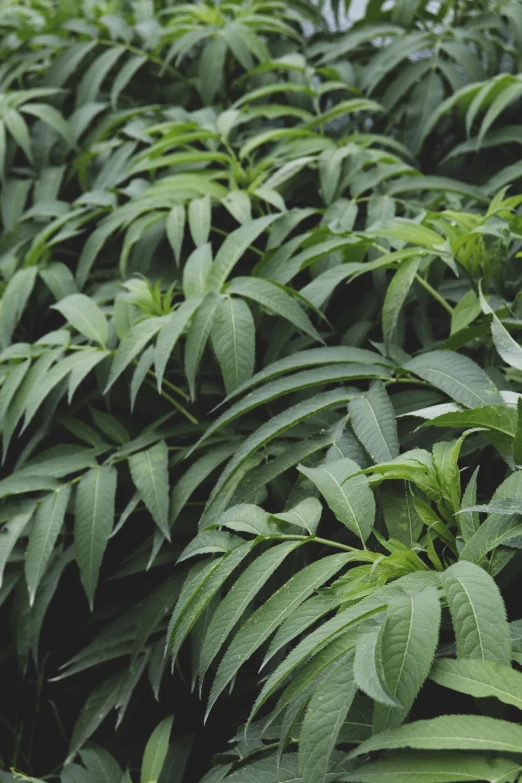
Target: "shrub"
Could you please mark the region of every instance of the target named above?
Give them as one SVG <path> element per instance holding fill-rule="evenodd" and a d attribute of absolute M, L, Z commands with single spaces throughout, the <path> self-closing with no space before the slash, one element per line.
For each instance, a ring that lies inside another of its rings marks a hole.
<path fill-rule="evenodd" d="M 350 22 L 350 3 L 297 0 L 241 0 L 193 2 L 29 0 L 0 7 L 0 280 L 0 417 L 4 470 L 0 485 L 0 601 L 5 637 L 1 660 L 2 706 L 2 783 L 26 772 L 69 783 L 285 782 L 518 780 L 522 771 L 522 731 L 514 707 L 522 707 L 522 629 L 517 600 L 521 570 L 522 376 L 520 265 L 522 232 L 520 183 L 522 7 L 517 1 L 368 0 L 362 18 Z"/>

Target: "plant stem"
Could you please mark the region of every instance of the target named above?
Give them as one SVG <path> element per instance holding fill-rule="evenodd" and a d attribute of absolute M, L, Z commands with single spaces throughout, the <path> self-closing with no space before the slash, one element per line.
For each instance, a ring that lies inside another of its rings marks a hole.
<path fill-rule="evenodd" d="M 416 281 L 420 283 L 431 296 L 451 315 L 453 314 L 453 307 L 439 294 L 437 290 L 432 287 L 423 277 L 416 273 L 415 277 Z"/>

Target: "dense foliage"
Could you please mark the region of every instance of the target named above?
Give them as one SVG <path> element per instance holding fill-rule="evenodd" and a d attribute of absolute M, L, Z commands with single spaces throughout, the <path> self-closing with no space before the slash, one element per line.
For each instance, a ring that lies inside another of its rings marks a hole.
<path fill-rule="evenodd" d="M 4 464 L 0 484 L 0 606 L 3 640 L 0 656 L 0 781 L 58 779 L 63 783 L 261 783 L 517 781 L 522 773 L 522 614 L 517 600 L 522 583 L 522 319 L 522 160 L 522 4 L 516 0 L 367 0 L 362 18 L 351 22 L 349 0 L 211 0 L 183 3 L 172 0 L 3 0 L 0 6 L 0 423 Z"/>

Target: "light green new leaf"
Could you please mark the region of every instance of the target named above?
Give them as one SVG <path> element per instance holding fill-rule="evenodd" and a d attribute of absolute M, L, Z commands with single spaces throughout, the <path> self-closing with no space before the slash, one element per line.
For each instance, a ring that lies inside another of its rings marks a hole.
<path fill-rule="evenodd" d="M 251 378 L 255 364 L 255 325 L 249 306 L 242 300 L 235 297 L 226 297 L 219 302 L 214 315 L 211 334 L 213 347 L 222 371 L 227 395 Z"/>
<path fill-rule="evenodd" d="M 157 783 L 159 777 L 168 751 L 170 735 L 174 718 L 172 716 L 165 719 L 155 728 L 146 745 L 141 770 L 140 779 L 140 783 Z"/>
<path fill-rule="evenodd" d="M 82 583 L 85 590 L 92 610 L 97 583 L 104 552 L 112 529 L 115 510 L 115 500 L 117 480 L 117 471 L 113 467 L 101 466 L 87 471 L 77 486 L 75 504 L 74 545 Z"/>
<path fill-rule="evenodd" d="M 494 697 L 507 704 L 512 705 L 522 710 L 522 674 L 509 666 L 482 660 L 459 660 L 443 659 L 436 662 L 429 677 L 439 684 L 451 689 L 474 696 L 475 698 Z"/>
<path fill-rule="evenodd" d="M 405 754 L 395 754 L 388 758 L 368 763 L 348 774 L 340 775 L 338 780 L 348 783 L 421 783 L 459 783 L 483 781 L 490 783 L 508 783 L 516 779 L 516 775 L 522 768 L 518 762 L 502 758 L 490 759 L 465 753 L 446 753 L 442 752 L 432 753 L 421 753 L 409 752 Z"/>
<path fill-rule="evenodd" d="M 391 461 L 399 455 L 399 445 L 394 408 L 382 382 L 373 382 L 365 395 L 354 398 L 349 404 L 350 422 L 357 437 L 372 457 L 375 462 L 384 462 Z"/>
<path fill-rule="evenodd" d="M 319 587 L 323 584 L 350 560 L 350 554 L 341 554 L 326 557 L 306 567 L 297 573 L 253 614 L 235 636 L 219 666 L 209 699 L 207 710 L 207 714 L 239 669 L 268 638 L 289 615 Z"/>
<path fill-rule="evenodd" d="M 382 668 L 385 681 L 389 695 L 401 705 L 393 707 L 376 704 L 374 716 L 374 729 L 378 731 L 398 727 L 408 714 L 419 691 L 430 672 L 438 642 L 441 611 L 437 590 L 431 586 L 421 591 L 395 598 L 389 602 L 385 626 L 381 636 Z"/>
<path fill-rule="evenodd" d="M 362 475 L 354 476 L 360 469 L 358 465 L 349 458 L 329 462 L 317 468 L 307 468 L 299 465 L 299 470 L 317 486 L 336 518 L 361 539 L 364 544 L 374 525 L 376 508 L 374 495 L 369 485 L 367 477 Z"/>
<path fill-rule="evenodd" d="M 226 596 L 220 603 L 208 627 L 200 656 L 200 677 L 203 678 L 207 670 L 236 624 L 240 619 L 248 606 L 274 572 L 289 554 L 302 544 L 298 541 L 288 541 L 277 545 L 261 555 L 248 567 L 235 583 Z"/>
<path fill-rule="evenodd" d="M 168 517 L 169 505 L 168 447 L 163 439 L 148 449 L 129 456 L 129 467 L 133 482 L 149 512 L 165 537 L 170 541 L 170 534 Z"/>
<path fill-rule="evenodd" d="M 491 576 L 478 566 L 463 559 L 439 575 L 448 602 L 456 638 L 458 658 L 478 658 L 508 665 L 511 661 L 511 642 L 504 604 L 499 589 Z"/>
<path fill-rule="evenodd" d="M 29 593 L 29 601 L 31 606 L 33 605 L 37 589 L 50 558 L 64 519 L 71 491 L 71 485 L 67 484 L 49 495 L 40 503 L 37 509 L 31 530 L 25 558 L 25 572 Z"/>
<path fill-rule="evenodd" d="M 467 543 L 479 528 L 479 516 L 477 511 L 462 511 L 458 516 L 458 523 L 464 542 Z M 477 486 L 477 482 L 479 467 L 477 467 L 471 477 L 467 485 L 462 498 L 462 507 L 463 509 L 476 505 Z"/>
<path fill-rule="evenodd" d="M 430 720 L 423 720 L 408 724 L 396 729 L 377 734 L 361 744 L 350 755 L 357 756 L 378 750 L 389 750 L 407 747 L 416 749 L 439 750 L 473 750 L 518 753 L 522 752 L 522 726 L 502 720 L 472 715 L 454 715 L 438 717 Z"/>
<path fill-rule="evenodd" d="M 301 729 L 298 758 L 299 766 L 302 776 L 302 783 L 324 783 L 329 768 L 331 755 L 335 747 L 340 730 L 356 693 L 353 670 L 353 655 L 346 655 L 330 670 L 328 676 L 315 692 L 308 706 Z"/>
<path fill-rule="evenodd" d="M 450 351 L 441 350 L 428 352 L 420 355 L 411 360 L 404 365 L 404 369 L 412 372 L 440 389 L 453 399 L 468 408 L 502 404 L 502 399 L 496 387 L 484 370 L 467 356 Z"/>

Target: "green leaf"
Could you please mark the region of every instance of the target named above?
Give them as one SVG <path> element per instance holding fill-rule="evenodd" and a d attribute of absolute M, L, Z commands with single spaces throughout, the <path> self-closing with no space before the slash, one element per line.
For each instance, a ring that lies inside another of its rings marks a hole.
<path fill-rule="evenodd" d="M 88 770 L 102 783 L 112 783 L 120 779 L 122 772 L 118 763 L 110 753 L 101 747 L 90 747 L 81 751 L 80 754 L 82 761 Z"/>
<path fill-rule="evenodd" d="M 390 538 L 397 540 L 412 549 L 422 532 L 423 523 L 417 511 L 407 482 L 402 482 L 401 490 L 391 490 L 384 486 L 380 488 L 380 495 L 385 523 Z"/>
<path fill-rule="evenodd" d="M 208 195 L 200 198 L 191 200 L 188 206 L 188 219 L 190 232 L 195 245 L 198 247 L 207 243 L 210 230 L 211 220 L 211 202 Z"/>
<path fill-rule="evenodd" d="M 20 269 L 11 277 L 2 293 L 2 297 L 0 301 L 0 344 L 2 348 L 6 348 L 10 343 L 13 332 L 17 325 L 23 313 L 34 286 L 38 271 L 36 267 L 29 267 L 24 269 Z"/>
<path fill-rule="evenodd" d="M 388 693 L 401 706 L 391 706 L 377 703 L 375 707 L 374 720 L 374 730 L 379 731 L 399 726 L 408 714 L 419 691 L 430 672 L 438 642 L 441 611 L 437 590 L 431 586 L 421 591 L 392 599 L 389 603 L 381 642 L 382 658 L 382 669 Z"/>
<path fill-rule="evenodd" d="M 451 398 L 469 408 L 503 404 L 502 400 L 496 387 L 484 371 L 474 362 L 466 356 L 449 351 L 430 351 L 411 360 L 404 365 L 404 369 L 412 372 L 448 394 Z"/>
<path fill-rule="evenodd" d="M 92 610 L 97 583 L 104 552 L 112 529 L 115 510 L 115 499 L 117 479 L 116 469 L 105 466 L 100 466 L 85 473 L 76 489 L 74 539 L 76 557 L 80 571 L 80 576 Z"/>
<path fill-rule="evenodd" d="M 219 666 L 209 699 L 207 710 L 207 714 L 223 691 L 240 668 L 267 639 L 288 616 L 319 587 L 324 583 L 349 561 L 351 555 L 342 554 L 328 556 L 298 572 L 254 613 L 235 636 Z"/>
<path fill-rule="evenodd" d="M 147 743 L 143 758 L 140 777 L 140 783 L 157 783 L 159 777 L 168 752 L 169 742 L 174 717 L 172 716 L 163 720 L 154 730 Z"/>
<path fill-rule="evenodd" d="M 226 297 L 219 302 L 214 315 L 211 334 L 213 347 L 222 371 L 227 395 L 240 385 L 249 380 L 253 373 L 255 362 L 255 327 L 253 317 L 247 304 L 240 299 L 233 297 Z"/>
<path fill-rule="evenodd" d="M 194 318 L 188 330 L 184 356 L 185 374 L 186 374 L 192 400 L 195 400 L 195 387 L 196 375 L 209 337 L 211 332 L 213 321 L 217 308 L 220 302 L 220 298 L 214 294 L 207 294 L 207 295 L 196 311 Z"/>
<path fill-rule="evenodd" d="M 79 332 L 89 339 L 105 347 L 108 339 L 108 325 L 105 315 L 92 299 L 82 294 L 73 294 L 61 300 L 52 307 L 58 310 L 71 325 Z"/>
<path fill-rule="evenodd" d="M 192 296 L 185 301 L 170 315 L 165 323 L 161 328 L 158 335 L 154 352 L 154 361 L 158 387 L 158 391 L 161 392 L 163 377 L 171 354 L 179 338 L 193 315 L 202 302 L 204 298 L 200 293 Z"/>
<path fill-rule="evenodd" d="M 479 290 L 480 302 L 483 312 L 490 315 L 492 319 L 491 324 L 491 333 L 495 347 L 502 359 L 510 366 L 514 367 L 519 370 L 522 370 L 522 347 L 514 340 L 498 318 L 491 307 L 487 302 L 481 290 Z"/>
<path fill-rule="evenodd" d="M 281 396 L 315 386 L 321 386 L 331 383 L 374 377 L 381 375 L 381 369 L 366 365 L 352 364 L 342 365 L 342 364 L 306 370 L 287 377 L 278 378 L 251 392 L 242 399 L 234 404 L 209 426 L 194 448 L 198 448 L 213 434 L 250 411 L 274 400 Z"/>
<path fill-rule="evenodd" d="M 357 643 L 354 664 L 354 675 L 357 686 L 361 690 L 376 702 L 375 709 L 379 703 L 390 707 L 400 707 L 401 705 L 387 692 L 382 670 L 382 656 L 381 631 L 372 631 L 361 636 Z"/>
<path fill-rule="evenodd" d="M 24 531 L 32 517 L 34 510 L 34 504 L 27 507 L 23 508 L 18 511 L 14 510 L 12 516 L 7 517 L 7 524 L 2 525 L 2 532 L 0 535 L 0 587 L 2 586 L 5 567 L 9 557 L 10 556 L 17 541 Z"/>
<path fill-rule="evenodd" d="M 471 659 L 478 658 L 508 665 L 511 660 L 511 642 L 504 604 L 499 590 L 491 576 L 478 566 L 462 560 L 449 568 L 439 576 L 448 602 L 456 637 L 458 657 Z"/>
<path fill-rule="evenodd" d="M 183 292 L 187 300 L 191 297 L 205 293 L 206 287 L 206 279 L 212 264 L 212 248 L 210 243 L 205 243 L 196 248 L 190 255 L 184 264 L 182 280 Z"/>
<path fill-rule="evenodd" d="M 355 696 L 356 689 L 353 672 L 352 655 L 347 655 L 331 669 L 325 682 L 317 689 L 312 697 L 305 715 L 300 735 L 299 752 L 299 767 L 301 771 L 303 783 L 324 783 L 327 779 L 331 755 L 335 747 L 341 727 Z"/>
<path fill-rule="evenodd" d="M 458 517 L 458 521 L 463 539 L 466 543 L 470 540 L 479 527 L 479 514 L 475 511 L 461 511 Z M 471 477 L 468 483 L 462 498 L 462 509 L 476 504 L 477 482 L 479 467 L 477 467 Z"/>
<path fill-rule="evenodd" d="M 390 284 L 387 289 L 383 305 L 382 320 L 384 340 L 385 345 L 388 351 L 393 342 L 396 328 L 400 314 L 416 275 L 420 263 L 420 259 L 414 257 L 406 260 L 401 263 Z"/>
<path fill-rule="evenodd" d="M 124 337 L 116 351 L 104 393 L 106 393 L 136 356 L 141 352 L 146 345 L 162 328 L 170 318 L 170 316 L 155 317 L 148 318 L 135 325 L 128 334 Z"/>
<path fill-rule="evenodd" d="M 360 469 L 357 463 L 347 457 L 321 466 L 317 468 L 306 468 L 299 465 L 299 470 L 316 485 L 337 519 L 362 540 L 363 544 L 369 536 L 375 522 L 375 499 L 369 485 L 367 477 L 359 475 L 354 476 Z"/>
<path fill-rule="evenodd" d="M 69 754 L 65 762 L 66 765 L 73 760 L 79 750 L 96 730 L 117 702 L 122 681 L 122 673 L 120 672 L 104 680 L 92 690 L 82 708 L 73 730 L 69 748 Z"/>
<path fill-rule="evenodd" d="M 49 495 L 38 505 L 31 530 L 25 557 L 25 572 L 29 593 L 30 606 L 33 605 L 38 586 L 45 571 L 63 523 L 68 504 L 71 491 L 71 485 L 65 485 Z"/>
<path fill-rule="evenodd" d="M 220 292 L 229 275 L 238 261 L 259 236 L 274 222 L 278 215 L 271 215 L 258 218 L 245 225 L 240 227 L 229 234 L 221 246 L 213 262 L 207 278 L 207 285 L 208 291 L 216 293 Z"/>
<path fill-rule="evenodd" d="M 181 254 L 186 216 L 185 207 L 181 204 L 175 204 L 171 209 L 167 216 L 166 223 L 166 231 L 169 242 L 174 252 L 176 263 L 179 265 Z"/>
<path fill-rule="evenodd" d="M 340 776 L 338 780 L 350 783 L 417 783 L 421 780 L 425 783 L 457 783 L 461 781 L 499 783 L 516 779 L 516 775 L 521 768 L 518 762 L 500 758 L 490 759 L 465 753 L 446 753 L 442 752 L 432 753 L 421 753 L 409 752 L 405 754 L 395 754 L 388 758 L 368 763 L 356 770 Z"/>
<path fill-rule="evenodd" d="M 357 747 L 350 756 L 357 756 L 377 750 L 388 750 L 406 747 L 417 749 L 438 750 L 472 750 L 520 753 L 522 746 L 522 726 L 505 721 L 481 716 L 465 715 L 454 715 L 419 721 L 405 725 L 397 729 L 379 733 Z"/>
<path fill-rule="evenodd" d="M 297 328 L 317 341 L 322 342 L 322 338 L 312 324 L 308 316 L 291 295 L 282 287 L 271 281 L 253 277 L 236 277 L 225 290 L 229 294 L 234 294 L 251 299 L 269 311 L 287 320 Z"/>
<path fill-rule="evenodd" d="M 436 662 L 429 677 L 442 686 L 479 698 L 483 698 L 492 696 L 507 704 L 522 709 L 522 674 L 508 666 L 484 660 L 457 660 L 443 659 Z"/>
<path fill-rule="evenodd" d="M 356 435 L 365 448 L 376 462 L 382 462 L 391 461 L 399 455 L 399 444 L 393 406 L 383 384 L 379 382 L 373 382 L 365 395 L 350 400 L 349 407 L 350 422 Z"/>
<path fill-rule="evenodd" d="M 168 517 L 169 509 L 168 449 L 165 441 L 160 441 L 147 450 L 129 456 L 129 467 L 133 482 L 150 514 L 167 540 L 170 540 L 170 534 Z"/>
<path fill-rule="evenodd" d="M 302 501 L 288 511 L 272 515 L 277 519 L 297 526 L 305 530 L 309 535 L 314 536 L 322 514 L 322 507 L 320 502 L 315 498 L 311 497 Z"/>
<path fill-rule="evenodd" d="M 288 541 L 275 546 L 261 555 L 252 563 L 248 567 L 231 588 L 227 595 L 220 603 L 208 627 L 200 656 L 200 676 L 202 680 L 210 665 L 219 652 L 231 632 L 251 602 L 274 572 L 290 553 L 300 546 L 302 542 Z"/>
<path fill-rule="evenodd" d="M 329 408 L 342 405 L 351 399 L 352 394 L 342 389 L 317 395 L 285 410 L 261 426 L 243 442 L 225 468 L 215 486 L 209 501 L 214 499 L 219 491 L 231 478 L 234 472 L 259 448 L 291 427 L 309 417 Z"/>
<path fill-rule="evenodd" d="M 504 405 L 485 405 L 487 406 L 462 411 L 458 411 L 445 413 L 429 420 L 425 426 L 436 426 L 452 428 L 463 428 L 482 427 L 511 437 L 515 437 L 517 417 L 516 411 Z"/>

